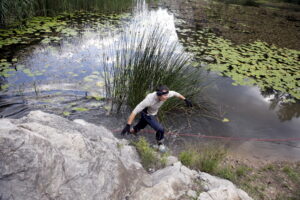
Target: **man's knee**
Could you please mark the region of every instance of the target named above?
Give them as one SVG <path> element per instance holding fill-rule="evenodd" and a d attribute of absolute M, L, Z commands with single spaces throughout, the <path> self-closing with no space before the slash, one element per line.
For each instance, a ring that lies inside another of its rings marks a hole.
<path fill-rule="evenodd" d="M 157 142 L 159 145 L 163 143 L 164 135 L 164 128 L 163 127 L 160 127 L 158 130 L 157 128 L 156 137 Z"/>
<path fill-rule="evenodd" d="M 162 127 L 158 127 L 157 132 L 162 133 L 160 134 L 164 134 L 164 128 Z"/>

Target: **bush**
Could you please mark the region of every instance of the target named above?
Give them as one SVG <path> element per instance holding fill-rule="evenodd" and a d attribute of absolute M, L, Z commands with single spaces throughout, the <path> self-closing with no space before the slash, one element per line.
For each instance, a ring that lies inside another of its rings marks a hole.
<path fill-rule="evenodd" d="M 218 169 L 218 167 L 221 161 L 225 158 L 226 152 L 223 148 L 219 147 L 209 147 L 199 148 L 195 147 L 197 148 L 190 148 L 186 151 L 184 151 L 179 154 L 179 158 L 182 163 L 194 169 L 195 169 L 209 173 L 216 173 Z"/>
<path fill-rule="evenodd" d="M 189 151 L 184 151 L 179 154 L 179 159 L 182 163 L 183 164 L 187 166 L 192 166 L 195 164 L 193 163 L 195 158 L 197 154 L 195 152 Z"/>
<path fill-rule="evenodd" d="M 231 181 L 235 181 L 236 179 L 236 175 L 231 168 L 227 166 L 227 167 L 222 168 L 218 170 L 217 175 L 223 178 L 227 179 Z"/>
<path fill-rule="evenodd" d="M 161 168 L 166 166 L 167 161 L 168 153 L 160 154 L 153 148 L 152 148 L 144 137 L 141 137 L 137 142 L 133 142 L 133 144 L 136 148 L 140 156 L 141 162 L 143 166 L 146 170 L 149 170 L 150 168 L 157 169 Z"/>
<path fill-rule="evenodd" d="M 156 154 L 155 156 L 155 152 L 153 148 L 151 148 L 149 144 L 144 137 L 143 137 L 138 140 L 138 141 L 133 143 L 137 150 L 140 156 L 143 167 L 147 169 L 155 165 L 155 164 L 158 160 Z"/>
<path fill-rule="evenodd" d="M 203 79 L 199 68 L 192 67 L 192 58 L 190 54 L 186 53 L 177 40 L 173 41 L 168 32 L 160 24 L 156 24 L 143 29 L 131 27 L 124 27 L 122 33 L 118 32 L 112 33 L 112 38 L 117 38 L 116 41 L 105 47 L 105 51 L 102 55 L 102 59 L 106 92 L 106 98 L 112 100 L 115 111 L 119 112 L 123 105 L 127 105 L 132 109 L 141 101 L 145 98 L 146 94 L 155 90 L 158 85 L 167 85 L 171 90 L 175 90 L 190 99 L 196 101 L 195 97 L 199 95 L 203 88 L 202 83 Z M 183 103 L 175 99 L 169 99 L 160 110 L 162 112 L 171 110 L 175 108 L 182 107 Z M 110 63 L 106 62 L 108 58 L 115 62 Z"/>

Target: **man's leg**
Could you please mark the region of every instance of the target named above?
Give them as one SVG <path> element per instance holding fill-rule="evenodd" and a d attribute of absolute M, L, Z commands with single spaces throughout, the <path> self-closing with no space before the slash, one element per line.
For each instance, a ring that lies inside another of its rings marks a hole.
<path fill-rule="evenodd" d="M 150 115 L 144 114 L 144 116 L 143 116 L 145 120 L 156 132 L 156 138 L 157 142 L 159 145 L 162 144 L 164 137 L 164 129 L 162 125 L 158 122 L 154 116 Z"/>
<path fill-rule="evenodd" d="M 143 114 L 142 112 L 141 117 L 139 121 L 133 128 L 133 134 L 139 133 L 138 132 L 142 129 L 144 129 L 147 125 L 148 124 L 143 115 Z"/>

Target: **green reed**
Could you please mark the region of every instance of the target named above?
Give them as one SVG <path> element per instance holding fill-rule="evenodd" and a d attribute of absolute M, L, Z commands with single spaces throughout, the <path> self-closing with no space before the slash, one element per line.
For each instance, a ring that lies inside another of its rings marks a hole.
<path fill-rule="evenodd" d="M 102 12 L 111 11 L 121 11 L 130 8 L 133 4 L 133 0 L 0 0 L 0 25 L 4 26 L 7 25 L 24 20 L 27 18 L 35 16 L 53 16 L 63 12 L 72 12 L 77 10 L 90 11 L 104 11 Z"/>
<path fill-rule="evenodd" d="M 170 40 L 168 33 L 165 32 L 162 27 L 154 26 L 156 27 L 149 27 L 143 31 L 137 31 L 133 28 L 130 32 L 121 33 L 119 40 L 118 46 L 111 46 L 109 52 L 114 55 L 114 62 L 110 65 L 104 63 L 104 75 L 107 98 L 111 98 L 118 112 L 124 104 L 133 109 L 140 101 L 144 99 L 147 93 L 155 91 L 156 86 L 163 84 L 189 98 L 195 101 L 202 89 L 202 76 L 199 68 L 191 67 L 192 58 L 190 54 L 185 53 L 178 43 Z M 162 110 L 167 111 L 184 104 L 176 99 L 171 99 L 164 104 Z M 109 56 L 103 53 L 103 61 Z"/>

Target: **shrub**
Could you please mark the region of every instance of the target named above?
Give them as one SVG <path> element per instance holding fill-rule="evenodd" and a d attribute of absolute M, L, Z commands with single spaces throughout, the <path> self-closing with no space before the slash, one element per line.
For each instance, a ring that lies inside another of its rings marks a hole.
<path fill-rule="evenodd" d="M 158 85 L 166 85 L 171 89 L 180 93 L 196 102 L 196 98 L 203 89 L 202 84 L 203 79 L 199 68 L 192 67 L 192 58 L 190 54 L 186 53 L 178 41 L 171 38 L 168 31 L 160 24 L 155 24 L 143 29 L 136 27 L 134 23 L 129 27 L 125 27 L 120 31 L 112 32 L 112 38 L 116 38 L 117 41 L 105 46 L 105 51 L 101 53 L 102 57 L 103 75 L 105 81 L 106 98 L 112 100 L 115 111 L 120 111 L 124 104 L 133 109 L 139 102 L 145 98 L 146 94 L 155 90 Z M 181 107 L 183 103 L 175 99 L 169 99 L 160 110 L 163 112 Z M 114 62 L 107 62 L 108 59 Z"/>
<path fill-rule="evenodd" d="M 181 152 L 179 156 L 180 161 L 184 164 L 192 168 L 203 171 L 209 173 L 216 173 L 218 169 L 218 167 L 220 163 L 224 158 L 226 154 L 226 152 L 223 148 L 219 147 L 206 146 L 208 147 L 194 148 L 190 148 L 186 151 Z"/>
<path fill-rule="evenodd" d="M 152 148 L 144 137 L 141 137 L 137 142 L 133 142 L 133 144 L 136 148 L 138 153 L 139 153 L 143 167 L 147 170 L 151 169 L 149 168 L 158 169 L 164 167 L 165 167 L 167 162 L 167 158 L 169 155 L 167 152 L 162 154 L 157 153 L 157 151 L 153 148 Z"/>
<path fill-rule="evenodd" d="M 149 144 L 144 137 L 143 137 L 138 140 L 138 141 L 133 143 L 137 150 L 140 156 L 142 164 L 145 167 L 143 168 L 149 169 L 147 168 L 153 167 L 158 160 L 156 154 L 155 156 L 155 152 L 153 148 L 151 148 Z"/>

